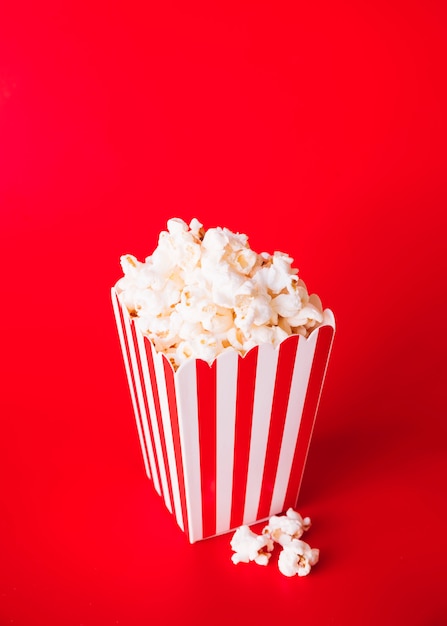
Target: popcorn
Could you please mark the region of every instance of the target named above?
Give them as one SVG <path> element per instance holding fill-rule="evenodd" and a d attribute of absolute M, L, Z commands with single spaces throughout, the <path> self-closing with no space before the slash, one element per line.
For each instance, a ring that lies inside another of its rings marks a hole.
<path fill-rule="evenodd" d="M 266 566 L 270 558 L 274 542 L 283 547 L 278 559 L 278 568 L 283 575 L 290 577 L 296 575 L 300 577 L 308 575 L 312 567 L 319 561 L 319 549 L 311 548 L 309 544 L 300 539 L 304 531 L 308 530 L 312 524 L 309 517 L 304 518 L 290 507 L 284 515 L 270 517 L 268 525 L 264 527 L 261 535 L 257 535 L 251 531 L 249 527 L 245 525 L 238 528 L 234 534 L 230 544 L 235 553 L 231 556 L 233 563 L 254 561 Z"/>
<path fill-rule="evenodd" d="M 246 563 L 253 561 L 261 565 L 267 565 L 273 549 L 273 542 L 267 535 L 255 535 L 246 524 L 237 529 L 232 538 L 230 544 L 235 553 L 231 558 L 234 564 L 242 562 Z"/>
<path fill-rule="evenodd" d="M 250 248 L 247 236 L 221 227 L 211 228 L 206 231 L 195 217 L 188 226 L 180 217 L 167 220 L 167 231 L 160 232 L 157 248 L 143 263 L 130 254 L 123 255 L 120 260 L 124 276 L 115 284 L 119 299 L 126 307 L 141 332 L 151 340 L 156 350 L 164 352 L 176 369 L 189 358 L 194 357 L 206 360 L 209 364 L 225 350 L 234 349 L 243 355 L 251 348 L 262 343 L 270 343 L 275 347 L 290 334 L 308 335 L 312 330 L 323 322 L 323 311 L 320 298 L 314 294 L 309 295 L 305 284 L 298 276 L 298 270 L 292 267 L 293 259 L 282 252 L 257 253 Z"/>
<path fill-rule="evenodd" d="M 319 549 L 313 549 L 305 542 L 298 539 L 294 539 L 289 544 L 284 547 L 279 556 L 278 563 L 278 567 L 282 574 L 289 577 L 296 575 L 301 577 L 309 574 L 312 566 L 318 562 L 319 558 Z"/>
<path fill-rule="evenodd" d="M 267 534 L 269 536 L 276 542 L 283 546 L 287 546 L 293 541 L 300 538 L 302 536 L 303 532 L 309 529 L 311 525 L 311 521 L 309 517 L 304 518 L 297 512 L 290 508 L 289 508 L 284 516 L 272 516 L 269 521 L 269 524 L 262 530 L 263 534 Z"/>

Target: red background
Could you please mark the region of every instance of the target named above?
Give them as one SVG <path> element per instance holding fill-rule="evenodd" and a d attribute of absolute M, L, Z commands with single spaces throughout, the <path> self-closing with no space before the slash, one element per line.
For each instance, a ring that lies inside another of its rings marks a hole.
<path fill-rule="evenodd" d="M 208 624 L 220 617 L 224 623 L 355 625 L 437 626 L 447 623 L 445 501 L 446 473 L 445 269 L 446 14 L 444 1 L 305 2 L 111 3 L 3 3 L 0 12 L 0 178 L 1 244 L 0 625 L 73 625 Z M 305 579 L 283 577 L 273 561 L 268 567 L 230 563 L 229 534 L 189 546 L 145 476 L 108 291 L 121 274 L 119 255 L 131 252 L 141 259 L 152 252 L 168 218 L 176 216 L 247 233 L 255 251 L 288 251 L 307 284 L 337 316 L 337 333 L 297 510 L 314 521 L 306 540 L 321 551 L 320 562 Z"/>

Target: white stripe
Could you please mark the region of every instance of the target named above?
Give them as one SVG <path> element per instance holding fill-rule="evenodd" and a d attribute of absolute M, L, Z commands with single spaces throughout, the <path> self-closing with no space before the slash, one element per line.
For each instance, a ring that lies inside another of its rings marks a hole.
<path fill-rule="evenodd" d="M 161 440 L 161 437 L 158 424 L 157 414 L 155 406 L 154 394 L 148 367 L 143 369 L 143 375 L 146 387 L 151 421 L 154 439 L 155 448 L 155 452 L 158 462 L 162 492 L 160 493 L 166 503 L 170 501 L 166 470 L 164 464 Z M 155 350 L 150 342 L 147 342 L 146 350 L 151 350 L 151 354 L 154 361 L 156 356 Z"/>
<path fill-rule="evenodd" d="M 318 330 L 314 330 L 307 340 L 300 336 L 297 350 L 285 422 L 274 489 L 272 498 L 270 515 L 282 512 L 293 460 L 294 453 L 299 432 L 302 415 L 315 349 Z"/>
<path fill-rule="evenodd" d="M 178 480 L 172 432 L 171 422 L 164 369 L 163 360 L 165 358 L 162 354 L 153 352 L 154 356 L 155 373 L 156 375 L 162 421 L 168 466 L 165 471 L 170 473 L 171 485 L 174 502 L 170 502 L 169 492 L 165 502 L 167 507 L 171 512 L 175 512 L 175 515 L 178 522 L 183 520 L 182 519 Z"/>
<path fill-rule="evenodd" d="M 325 309 L 323 312 L 323 322 L 320 328 L 327 325 L 331 326 L 335 332 L 336 325 L 335 318 L 333 312 L 329 309 Z"/>
<path fill-rule="evenodd" d="M 145 340 L 143 334 L 136 329 L 137 341 L 142 369 L 144 388 L 149 410 L 149 416 L 152 426 L 153 433 L 154 429 L 153 422 L 156 421 L 155 405 L 154 404 L 153 395 L 148 366 L 148 359 L 145 347 Z M 151 439 L 147 416 L 146 414 L 143 421 L 143 425 L 146 438 L 148 452 L 154 486 L 159 495 L 161 495 L 161 487 L 156 469 L 156 465 L 153 445 L 154 445 Z"/>
<path fill-rule="evenodd" d="M 178 411 L 179 429 L 185 484 L 185 495 L 188 519 L 189 537 L 191 543 L 203 538 L 202 519 L 201 477 L 198 420 L 198 402 L 197 393 L 196 362 L 194 358 L 180 366 L 175 375 L 175 384 L 178 403 Z"/>
<path fill-rule="evenodd" d="M 309 444 L 312 438 L 315 424 L 315 419 L 318 412 L 322 391 L 326 375 L 328 365 L 333 343 L 334 338 L 335 326 L 335 320 L 333 316 L 332 312 L 329 311 L 329 321 L 327 325 L 332 326 L 333 331 L 331 335 L 331 339 L 329 348 L 326 359 L 322 376 L 320 382 L 320 386 L 317 400 L 313 416 L 312 421 L 311 429 L 309 435 L 309 439 L 307 448 L 305 452 L 304 462 L 303 469 L 307 461 L 309 450 Z M 303 473 L 302 473 L 298 487 L 297 496 L 298 497 L 301 487 L 302 477 L 303 479 Z M 332 316 L 332 320 L 330 319 Z"/>
<path fill-rule="evenodd" d="M 216 437 L 217 441 L 216 456 L 216 533 L 226 532 L 230 527 L 232 496 L 232 487 L 234 454 L 237 382 L 238 360 L 238 353 L 234 351 L 228 351 L 217 357 L 216 404 Z"/>
<path fill-rule="evenodd" d="M 120 305 L 115 289 L 112 287 L 112 303 L 123 357 L 131 398 L 141 448 L 143 457 L 144 464 L 147 476 L 151 479 L 151 474 L 149 467 L 146 448 L 141 427 L 137 402 L 136 400 L 127 352 L 126 343 L 124 336 L 121 318 L 119 309 Z M 131 354 L 131 345 L 133 345 L 132 339 L 126 329 L 126 333 L 129 345 L 129 351 Z M 124 320 L 128 319 L 128 311 L 123 309 L 123 314 Z M 135 382 L 140 379 L 136 374 L 135 378 Z"/>
<path fill-rule="evenodd" d="M 131 323 L 130 319 L 128 315 L 124 315 L 124 325 L 128 342 L 130 358 L 138 402 L 139 410 L 142 423 L 145 416 L 147 420 L 145 408 L 142 388 L 139 374 L 138 365 L 136 354 L 136 350 L 132 336 Z M 139 432 L 141 445 L 143 450 L 143 452 L 147 460 L 147 451 L 146 444 L 142 435 L 141 424 L 140 425 Z"/>
<path fill-rule="evenodd" d="M 245 505 L 243 523 L 248 524 L 255 522 L 259 504 L 265 462 L 273 399 L 278 358 L 279 351 L 269 344 L 264 344 L 259 347 L 257 363 L 252 425 Z"/>

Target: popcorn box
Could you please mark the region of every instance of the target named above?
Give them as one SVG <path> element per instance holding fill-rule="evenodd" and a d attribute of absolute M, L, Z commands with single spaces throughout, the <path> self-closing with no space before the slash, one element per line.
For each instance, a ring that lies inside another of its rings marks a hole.
<path fill-rule="evenodd" d="M 308 338 L 297 335 L 288 336 L 277 348 L 267 344 L 252 348 L 243 356 L 232 350 L 219 355 L 211 365 L 200 359 L 191 358 L 175 371 L 165 354 L 156 351 L 152 343 L 135 325 L 127 310 L 119 301 L 116 290 L 112 287 L 112 301 L 146 473 L 191 543 L 233 530 L 243 524 L 255 524 L 296 505 L 335 330 L 333 311 L 324 310 L 324 323 L 312 331 Z"/>

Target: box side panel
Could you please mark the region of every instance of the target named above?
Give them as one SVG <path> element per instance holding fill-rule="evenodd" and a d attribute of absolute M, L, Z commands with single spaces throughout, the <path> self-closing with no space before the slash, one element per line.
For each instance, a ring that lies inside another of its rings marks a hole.
<path fill-rule="evenodd" d="M 111 294 L 113 309 L 126 373 L 138 433 L 146 473 L 150 479 L 151 475 L 149 466 L 148 453 L 143 427 L 142 417 L 139 404 L 137 400 L 138 391 L 137 382 L 134 376 L 134 369 L 132 361 L 132 347 L 131 349 L 132 340 L 129 342 L 130 329 L 126 326 L 126 317 L 128 320 L 128 315 L 123 312 L 115 290 L 116 289 L 112 289 Z"/>

